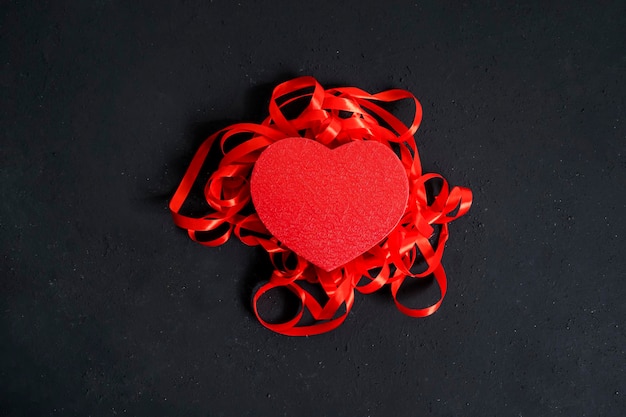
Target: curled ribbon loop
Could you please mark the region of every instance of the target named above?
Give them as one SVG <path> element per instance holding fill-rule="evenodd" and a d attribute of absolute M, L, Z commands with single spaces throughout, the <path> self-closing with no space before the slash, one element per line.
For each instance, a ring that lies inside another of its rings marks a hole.
<path fill-rule="evenodd" d="M 355 290 L 364 294 L 372 293 L 389 284 L 394 302 L 401 312 L 412 317 L 423 317 L 433 314 L 441 305 L 447 289 L 446 275 L 441 263 L 445 244 L 448 238 L 448 224 L 468 212 L 472 203 L 472 191 L 463 187 L 450 187 L 443 177 L 434 173 L 423 174 L 414 136 L 422 120 L 422 109 L 418 100 L 408 91 L 395 89 L 372 94 L 354 87 L 325 89 L 312 77 L 305 76 L 285 82 L 275 87 L 269 105 L 269 115 L 261 124 L 238 123 L 216 132 L 204 141 L 193 158 L 169 205 L 176 225 L 187 230 L 191 239 L 208 246 L 220 246 L 233 235 L 249 246 L 260 245 L 269 254 L 274 270 L 268 282 L 261 286 L 253 296 L 253 309 L 258 319 L 265 327 L 284 335 L 305 336 L 324 333 L 336 328 L 344 321 L 354 304 Z M 292 252 L 269 233 L 251 206 L 249 181 L 253 166 L 263 150 L 276 141 L 295 136 L 312 139 L 332 148 L 357 140 L 373 140 L 387 145 L 398 154 L 409 180 L 409 200 L 405 213 L 396 228 L 380 243 L 350 262 L 330 272 L 325 271 Z M 284 287 L 297 297 L 300 307 L 295 316 L 281 323 L 274 323 L 264 319 L 258 309 L 259 300 L 270 291 Z M 207 204 L 207 213 L 199 217 L 182 214 L 183 207 L 215 142 L 219 144 L 223 157 L 204 186 L 204 199 Z M 406 279 L 419 279 L 432 276 L 439 287 L 440 299 L 426 308 L 408 308 L 398 300 L 398 293 Z M 409 99 L 415 106 L 413 118 L 408 126 L 381 105 Z M 314 295 L 311 286 L 319 288 Z M 435 194 L 428 189 L 439 189 Z"/>

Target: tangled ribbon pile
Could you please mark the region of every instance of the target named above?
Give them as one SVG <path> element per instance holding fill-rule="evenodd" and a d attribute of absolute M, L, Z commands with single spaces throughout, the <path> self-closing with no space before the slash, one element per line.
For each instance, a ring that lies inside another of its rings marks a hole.
<path fill-rule="evenodd" d="M 170 203 L 170 208 L 176 225 L 187 230 L 191 239 L 208 246 L 218 246 L 226 242 L 233 234 L 248 246 L 259 245 L 268 252 L 274 269 L 269 281 L 260 287 L 253 296 L 253 308 L 258 320 L 266 327 L 283 335 L 302 336 L 324 333 L 336 328 L 345 320 L 354 303 L 355 290 L 364 294 L 373 293 L 389 283 L 394 302 L 401 312 L 412 317 L 423 317 L 433 314 L 441 305 L 447 289 L 446 276 L 441 261 L 448 234 L 448 223 L 468 212 L 472 202 L 471 190 L 461 187 L 449 187 L 443 176 L 433 173 L 423 174 L 414 135 L 421 121 L 422 111 L 419 101 L 408 91 L 396 89 L 371 94 L 354 87 L 324 89 L 314 78 L 305 76 L 282 83 L 274 89 L 269 105 L 269 115 L 261 124 L 238 123 L 216 132 L 204 141 L 195 155 Z M 251 205 L 249 180 L 254 164 L 263 150 L 274 142 L 291 137 L 302 137 L 315 140 L 331 148 L 353 141 L 370 140 L 385 144 L 396 152 L 406 172 L 409 183 L 409 200 L 404 214 L 396 228 L 381 242 L 355 259 L 329 273 L 292 252 L 268 232 Z M 208 213 L 198 217 L 181 214 L 181 210 L 200 174 L 209 152 L 217 140 L 223 156 L 217 168 L 204 185 L 204 198 L 209 207 Z M 258 309 L 259 299 L 269 291 L 278 288 L 288 289 L 299 298 L 300 307 L 294 317 L 278 323 L 263 319 Z M 398 292 L 407 278 L 422 278 L 433 277 L 440 290 L 440 300 L 425 308 L 410 308 L 398 301 Z M 413 119 L 409 127 L 379 104 L 411 99 L 416 107 Z M 323 290 L 321 298 L 312 287 Z"/>

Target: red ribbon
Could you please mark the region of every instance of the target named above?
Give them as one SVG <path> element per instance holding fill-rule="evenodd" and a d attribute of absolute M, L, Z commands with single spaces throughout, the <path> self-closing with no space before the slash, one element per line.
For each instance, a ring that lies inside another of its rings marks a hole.
<path fill-rule="evenodd" d="M 307 76 L 288 81 L 277 86 L 273 92 L 269 105 L 269 115 L 261 124 L 238 123 L 221 130 L 207 138 L 197 151 L 170 203 L 170 208 L 175 224 L 187 230 L 190 238 L 206 246 L 218 246 L 226 242 L 233 234 L 248 246 L 261 245 L 269 254 L 274 270 L 268 282 L 259 288 L 253 298 L 253 309 L 258 319 L 265 327 L 284 335 L 305 336 L 327 332 L 339 326 L 346 318 L 354 303 L 355 290 L 365 294 L 374 292 L 389 283 L 394 302 L 400 311 L 411 317 L 423 317 L 433 314 L 441 305 L 447 289 L 446 274 L 440 262 L 448 236 L 448 223 L 468 212 L 472 202 L 472 192 L 463 186 L 450 188 L 443 177 L 434 173 L 423 174 L 414 137 L 422 118 L 422 109 L 418 100 L 408 91 L 396 89 L 370 94 L 353 86 L 326 90 L 313 78 Z M 342 267 L 326 272 L 293 253 L 268 232 L 256 213 L 243 209 L 251 205 L 249 178 L 255 162 L 263 150 L 273 142 L 294 136 L 312 139 L 333 148 L 353 140 L 375 140 L 396 150 L 408 176 L 410 191 L 407 209 L 397 227 L 379 244 Z M 223 158 L 204 186 L 204 198 L 210 209 L 204 216 L 196 217 L 181 214 L 181 210 L 200 172 L 210 150 L 217 140 L 220 144 Z M 295 317 L 282 323 L 275 323 L 264 320 L 257 307 L 261 296 L 278 287 L 286 288 L 298 297 L 300 307 Z M 398 292 L 407 278 L 422 279 L 433 276 L 440 289 L 440 299 L 427 308 L 410 308 L 398 301 Z M 409 127 L 379 104 L 411 99 L 416 107 Z M 307 290 L 312 284 L 320 287 L 325 295 L 324 300 L 320 300 Z M 427 191 L 428 183 L 437 181 L 440 189 L 434 196 Z"/>

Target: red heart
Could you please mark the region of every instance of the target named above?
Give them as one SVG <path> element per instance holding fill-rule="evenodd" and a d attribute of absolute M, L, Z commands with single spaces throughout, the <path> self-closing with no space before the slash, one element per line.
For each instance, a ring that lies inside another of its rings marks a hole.
<path fill-rule="evenodd" d="M 290 249 L 312 263 L 328 271 L 343 265 L 370 249 L 384 239 L 397 225 L 405 211 L 408 198 L 408 182 L 406 173 L 400 161 L 391 149 L 380 143 L 372 141 L 354 141 L 332 150 L 313 140 L 301 138 L 288 138 L 274 143 L 263 151 L 254 167 L 251 178 L 251 196 L 258 215 L 269 231 Z"/>

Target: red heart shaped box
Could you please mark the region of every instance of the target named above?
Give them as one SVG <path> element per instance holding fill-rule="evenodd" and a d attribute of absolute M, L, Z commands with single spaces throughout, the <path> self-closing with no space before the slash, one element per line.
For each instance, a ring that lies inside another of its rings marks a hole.
<path fill-rule="evenodd" d="M 254 166 L 250 182 L 252 200 L 259 217 L 271 234 L 294 252 L 314 264 L 327 271 L 335 269 L 354 259 L 382 241 L 397 225 L 405 211 L 409 193 L 407 174 L 399 159 L 389 147 L 374 141 L 353 141 L 332 150 L 312 139 L 299 138 L 287 138 L 274 143 L 263 151 Z"/>

